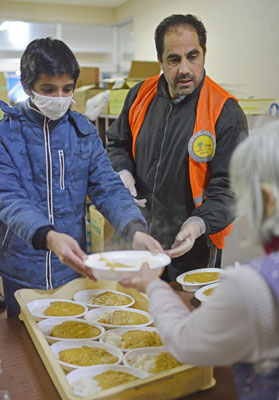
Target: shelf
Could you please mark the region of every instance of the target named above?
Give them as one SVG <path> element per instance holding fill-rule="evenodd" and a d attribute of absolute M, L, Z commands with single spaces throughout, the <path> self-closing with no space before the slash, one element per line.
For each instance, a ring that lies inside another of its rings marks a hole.
<path fill-rule="evenodd" d="M 118 117 L 118 115 L 110 114 L 100 114 L 98 118 L 94 121 L 95 125 L 97 128 L 101 139 L 102 139 L 104 147 L 106 147 L 106 131 Z"/>

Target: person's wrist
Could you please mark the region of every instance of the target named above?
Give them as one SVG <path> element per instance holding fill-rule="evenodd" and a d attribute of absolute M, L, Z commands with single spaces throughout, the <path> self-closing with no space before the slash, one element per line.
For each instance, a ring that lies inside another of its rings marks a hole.
<path fill-rule="evenodd" d="M 36 231 L 32 239 L 32 244 L 35 250 L 47 250 L 46 241 L 46 237 L 49 231 L 55 231 L 55 229 L 52 225 L 48 225 L 40 228 Z"/>
<path fill-rule="evenodd" d="M 201 235 L 201 228 L 199 224 L 193 221 L 189 223 L 192 224 L 193 227 L 195 232 L 195 239 Z"/>
<path fill-rule="evenodd" d="M 52 230 L 48 232 L 46 236 L 46 246 L 48 250 L 51 250 L 56 236 L 56 231 Z"/>
<path fill-rule="evenodd" d="M 139 220 L 135 220 L 137 221 L 133 221 L 126 226 L 122 236 L 130 245 L 133 245 L 135 238 L 136 233 L 139 232 L 146 233 L 147 229 L 146 225 L 143 221 Z"/>
<path fill-rule="evenodd" d="M 182 229 L 187 225 L 191 223 L 194 228 L 196 233 L 196 238 L 197 238 L 203 234 L 205 233 L 206 229 L 205 223 L 202 218 L 194 216 L 193 217 L 189 217 L 184 223 L 183 222 Z"/>

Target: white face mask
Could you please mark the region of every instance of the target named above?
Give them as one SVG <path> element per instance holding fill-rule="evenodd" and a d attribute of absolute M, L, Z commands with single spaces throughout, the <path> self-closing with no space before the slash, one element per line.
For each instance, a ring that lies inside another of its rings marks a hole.
<path fill-rule="evenodd" d="M 42 113 L 47 117 L 52 120 L 57 120 L 63 116 L 68 110 L 73 100 L 73 95 L 66 97 L 60 97 L 44 96 L 32 91 L 32 95 L 31 97 L 32 101 Z"/>

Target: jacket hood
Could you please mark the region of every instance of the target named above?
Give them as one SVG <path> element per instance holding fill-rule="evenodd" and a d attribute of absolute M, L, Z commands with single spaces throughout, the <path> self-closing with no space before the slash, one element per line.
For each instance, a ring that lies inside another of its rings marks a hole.
<path fill-rule="evenodd" d="M 19 110 L 15 107 L 13 107 L 8 104 L 2 100 L 0 100 L 0 108 L 3 112 L 9 116 L 19 117 L 21 114 Z"/>
<path fill-rule="evenodd" d="M 19 103 L 14 106 L 11 106 L 4 101 L 0 100 L 0 108 L 4 113 L 4 118 L 10 117 L 19 118 L 25 118 L 30 119 L 38 123 L 43 123 L 45 116 L 41 113 L 36 111 L 31 108 L 28 103 L 29 99 L 25 101 Z M 70 110 L 62 117 L 56 121 L 51 121 L 51 124 L 58 124 L 68 118 L 74 124 L 76 129 L 81 136 L 86 136 L 95 132 L 96 128 L 91 124 L 89 122 L 87 118 L 81 114 L 74 111 Z"/>

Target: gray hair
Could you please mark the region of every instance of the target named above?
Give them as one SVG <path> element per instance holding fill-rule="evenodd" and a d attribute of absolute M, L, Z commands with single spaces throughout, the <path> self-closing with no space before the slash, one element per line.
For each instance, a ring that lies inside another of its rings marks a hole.
<path fill-rule="evenodd" d="M 246 244 L 250 243 L 262 244 L 270 239 L 274 236 L 279 236 L 279 125 L 278 120 L 266 126 L 262 127 L 260 131 L 249 137 L 237 146 L 232 156 L 230 164 L 230 172 L 231 186 L 236 197 L 238 214 L 245 217 L 246 227 Z M 269 184 L 275 200 L 275 213 L 270 217 L 265 217 L 263 198 L 261 188 L 263 181 Z"/>

